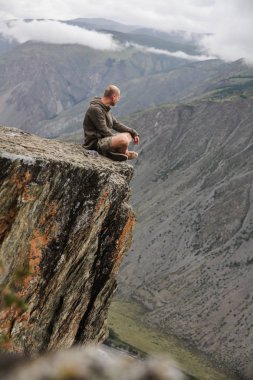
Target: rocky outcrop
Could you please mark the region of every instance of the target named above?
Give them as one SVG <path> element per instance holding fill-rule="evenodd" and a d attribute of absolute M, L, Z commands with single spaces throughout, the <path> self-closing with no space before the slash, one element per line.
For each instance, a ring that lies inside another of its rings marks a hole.
<path fill-rule="evenodd" d="M 130 245 L 134 220 L 133 211 L 127 203 L 130 193 L 128 185 L 133 173 L 132 167 L 126 164 L 115 163 L 108 159 L 100 156 L 90 155 L 80 145 L 70 144 L 40 138 L 12 128 L 0 127 L 0 256 L 3 269 L 0 277 L 2 288 L 13 291 L 18 300 L 24 300 L 26 309 L 18 301 L 0 312 L 0 331 L 11 338 L 9 349 L 16 352 L 34 353 L 68 347 L 76 343 L 100 342 L 106 334 L 106 320 L 108 307 L 116 286 L 116 276 L 123 255 Z"/>

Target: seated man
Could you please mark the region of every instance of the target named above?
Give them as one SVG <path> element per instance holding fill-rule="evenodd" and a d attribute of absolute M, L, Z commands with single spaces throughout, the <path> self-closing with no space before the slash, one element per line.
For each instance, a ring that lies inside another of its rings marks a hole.
<path fill-rule="evenodd" d="M 90 103 L 90 105 L 86 112 L 83 123 L 84 133 L 84 147 L 87 149 L 97 150 L 101 154 L 118 161 L 123 161 L 129 159 L 137 158 L 139 153 L 128 150 L 129 144 L 133 138 L 134 144 L 139 144 L 139 136 L 136 131 L 122 124 L 115 119 L 111 112 L 111 106 L 115 106 L 120 98 L 120 89 L 113 85 L 109 85 L 105 90 L 103 97 L 95 97 Z M 113 133 L 113 129 L 119 133 L 117 134 Z"/>

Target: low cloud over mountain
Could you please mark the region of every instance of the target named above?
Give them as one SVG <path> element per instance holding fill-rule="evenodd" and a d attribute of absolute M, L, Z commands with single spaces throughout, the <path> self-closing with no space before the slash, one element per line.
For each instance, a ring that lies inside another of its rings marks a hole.
<path fill-rule="evenodd" d="M 0 19 L 51 18 L 64 20 L 79 17 L 93 17 L 111 19 L 124 23 L 134 25 L 139 25 L 164 31 L 183 30 L 189 33 L 205 33 L 202 41 L 203 53 L 229 61 L 245 58 L 248 63 L 253 64 L 252 44 L 253 40 L 253 26 L 252 22 L 253 10 L 253 2 L 249 0 L 185 0 L 181 2 L 177 0 L 161 0 L 155 3 L 151 0 L 131 0 L 119 3 L 114 0 L 104 0 L 103 4 L 88 0 L 75 0 L 71 2 L 64 0 L 60 2 L 46 0 L 38 4 L 29 0 L 18 2 L 14 0 L 3 0 L 1 4 Z M 93 40 L 86 32 L 71 28 L 67 29 L 70 42 L 77 39 L 83 41 L 87 44 Z M 115 49 L 115 45 L 110 37 L 95 36 L 94 40 L 98 46 L 104 45 L 103 38 L 107 41 L 104 46 Z M 52 25 L 49 31 L 52 39 L 55 31 L 58 35 L 60 26 Z M 32 24 L 33 34 L 41 24 Z M 25 26 L 21 23 L 20 28 L 23 36 Z"/>
<path fill-rule="evenodd" d="M 104 50 L 118 50 L 120 47 L 113 39 L 111 34 L 100 33 L 94 30 L 87 30 L 74 25 L 70 25 L 54 20 L 33 20 L 29 22 L 22 20 L 12 20 L 14 21 L 2 22 L 0 24 L 0 32 L 6 37 L 17 40 L 18 42 L 23 43 L 29 40 L 51 43 L 64 44 L 78 44 L 87 46 L 92 48 Z"/>
<path fill-rule="evenodd" d="M 194 61 L 202 61 L 210 59 L 214 59 L 218 57 L 203 55 L 194 55 L 188 54 L 180 50 L 173 52 L 163 49 L 158 49 L 154 47 L 149 47 L 129 42 L 130 43 L 126 43 L 126 46 L 132 46 L 137 48 L 145 52 L 157 54 L 162 54 L 173 57 L 178 58 Z"/>
<path fill-rule="evenodd" d="M 41 42 L 59 44 L 77 44 L 86 46 L 100 50 L 121 50 L 129 47 L 133 47 L 145 53 L 162 54 L 173 57 L 194 61 L 200 61 L 215 58 L 215 57 L 204 55 L 192 55 L 180 50 L 176 51 L 171 51 L 164 49 L 160 49 L 153 46 L 144 46 L 130 41 L 124 42 L 120 42 L 115 39 L 112 34 L 94 30 L 89 30 L 78 26 L 55 20 L 12 20 L 10 21 L 0 22 L 0 34 L 9 39 L 16 39 L 20 44 L 31 40 Z M 131 35 L 128 36 L 131 40 Z"/>
<path fill-rule="evenodd" d="M 201 43 L 205 50 L 209 54 L 213 54 L 226 61 L 232 61 L 243 57 L 248 64 L 253 64 L 253 52 L 252 48 L 253 40 L 253 26 L 252 22 L 253 12 L 253 2 L 250 0 L 232 0 L 228 2 L 224 1 L 217 1 L 210 14 L 210 20 L 213 20 L 214 26 L 209 29 L 212 33 L 203 37 Z"/>

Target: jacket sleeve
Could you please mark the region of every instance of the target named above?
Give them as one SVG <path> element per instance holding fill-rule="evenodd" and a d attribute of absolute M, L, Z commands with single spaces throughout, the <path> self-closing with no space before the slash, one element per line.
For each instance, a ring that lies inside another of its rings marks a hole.
<path fill-rule="evenodd" d="M 113 116 L 112 115 L 113 121 L 113 129 L 119 132 L 129 132 L 131 135 L 133 139 L 134 137 L 139 135 L 137 131 L 131 128 L 130 128 L 123 124 L 117 121 L 115 117 Z"/>
<path fill-rule="evenodd" d="M 103 137 L 113 136 L 114 135 L 112 131 L 108 128 L 106 122 L 105 117 L 102 111 L 101 111 L 96 107 L 91 108 L 89 114 L 91 120 L 95 127 L 97 132 Z"/>

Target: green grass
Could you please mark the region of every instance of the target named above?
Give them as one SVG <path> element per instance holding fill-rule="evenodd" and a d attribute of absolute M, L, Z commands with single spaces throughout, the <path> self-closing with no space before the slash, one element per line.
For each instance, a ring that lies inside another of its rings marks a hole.
<path fill-rule="evenodd" d="M 121 340 L 117 333 L 111 328 L 109 328 L 109 335 L 108 337 L 103 343 L 113 348 L 123 350 L 139 358 L 143 358 L 147 357 L 147 353 L 132 345 Z"/>
<path fill-rule="evenodd" d="M 175 338 L 149 327 L 145 326 L 145 309 L 136 303 L 124 302 L 117 299 L 113 301 L 109 310 L 108 321 L 109 327 L 119 342 L 123 342 L 127 345 L 145 353 L 165 356 L 174 358 L 185 372 L 195 377 L 200 380 L 233 380 L 237 379 L 236 377 L 225 373 L 218 369 L 203 355 L 188 348 Z"/>

